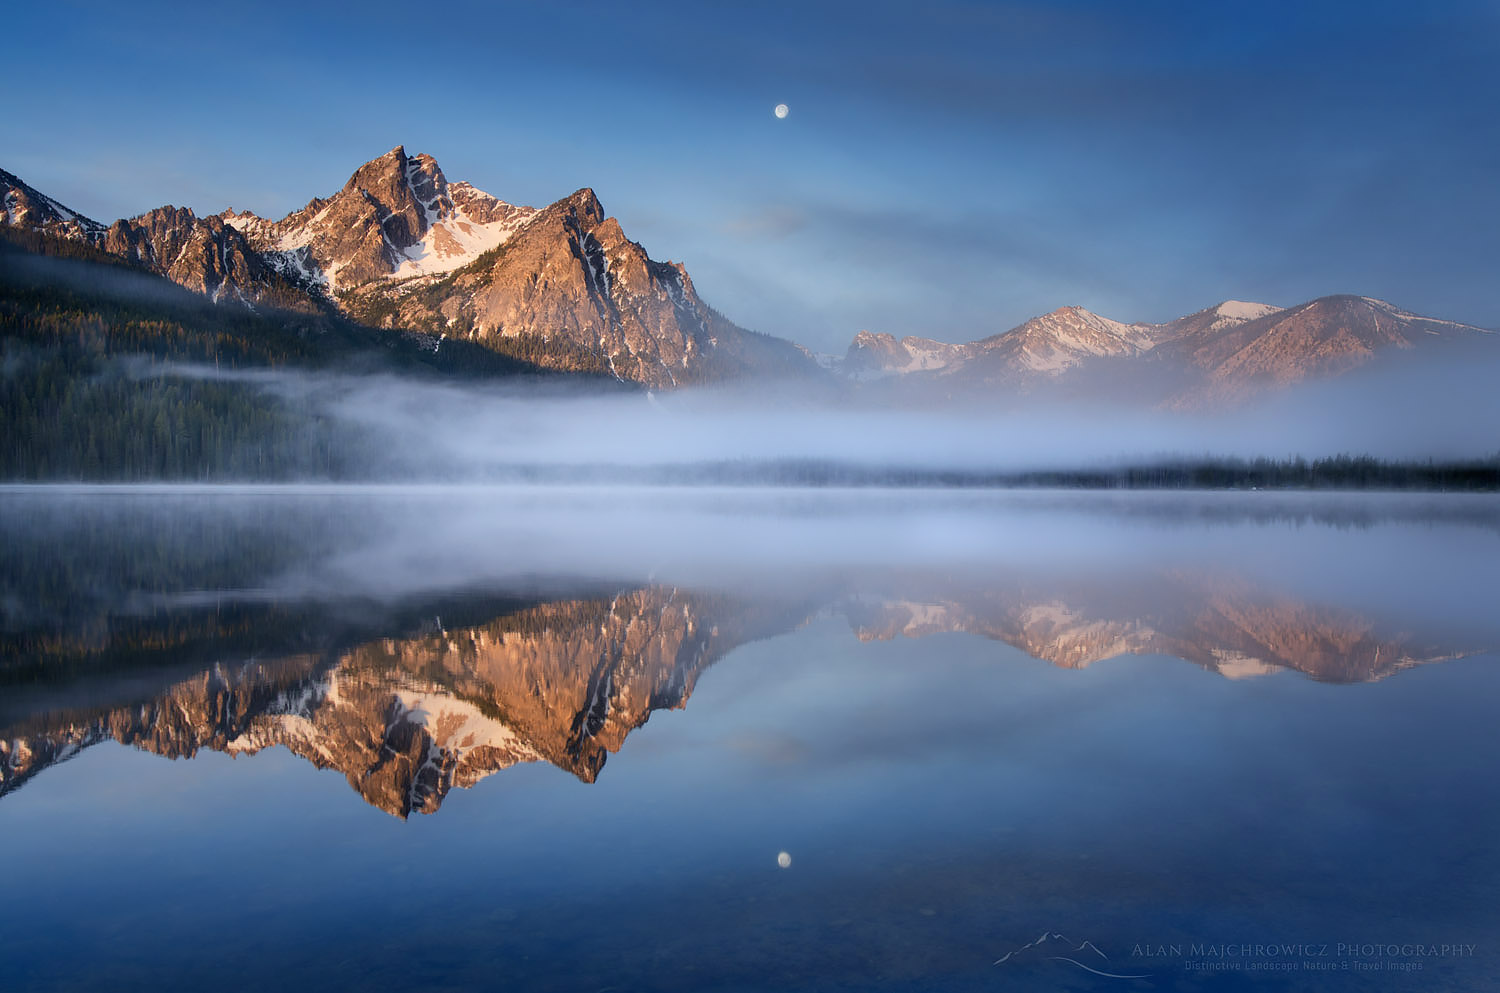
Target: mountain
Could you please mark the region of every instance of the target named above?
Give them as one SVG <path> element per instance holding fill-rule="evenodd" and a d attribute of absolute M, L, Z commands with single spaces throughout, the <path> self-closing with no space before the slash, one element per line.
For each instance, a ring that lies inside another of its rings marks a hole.
<path fill-rule="evenodd" d="M 978 395 L 1062 394 L 1121 397 L 1161 406 L 1195 408 L 1231 404 L 1306 380 L 1330 377 L 1355 369 L 1390 351 L 1414 349 L 1439 339 L 1448 341 L 1491 333 L 1476 327 L 1421 316 L 1369 297 L 1329 296 L 1288 308 L 1232 300 L 1162 324 L 1122 323 L 1072 305 L 1032 319 L 1004 333 L 960 345 L 862 332 L 855 337 L 841 365 L 845 373 L 862 380 L 903 380 L 905 385 Z"/>
<path fill-rule="evenodd" d="M 255 251 L 237 230 L 216 217 L 198 218 L 191 209 L 167 206 L 104 226 L 38 191 L 11 174 L 0 169 L 0 192 L 6 209 L 0 218 L 5 228 L 80 243 L 170 280 L 215 302 L 235 302 L 252 308 L 257 305 L 312 314 L 324 308 L 302 283 L 286 278 Z"/>
<path fill-rule="evenodd" d="M 431 155 L 411 156 L 400 146 L 356 169 L 342 189 L 276 221 L 234 209 L 203 218 L 186 208 L 167 206 L 105 226 L 76 213 L 5 172 L 5 226 L 79 241 L 153 271 L 214 301 L 305 312 L 334 311 L 368 326 L 418 336 L 432 352 L 455 340 L 470 343 L 541 369 L 595 373 L 656 388 L 764 375 L 821 375 L 809 352 L 790 342 L 741 328 L 702 301 L 682 264 L 652 260 L 605 212 L 592 190 L 582 189 L 543 209 L 509 204 L 464 182 L 450 183 Z"/>
<path fill-rule="evenodd" d="M 1157 351 L 1159 360 L 1186 368 L 1189 385 L 1170 400 L 1173 405 L 1194 407 L 1216 402 L 1241 400 L 1261 391 L 1280 389 L 1305 380 L 1335 376 L 1365 365 L 1384 355 L 1493 334 L 1485 329 L 1410 313 L 1390 303 L 1367 297 L 1342 295 L 1326 297 L 1254 318 L 1201 327 L 1189 325 Z"/>
<path fill-rule="evenodd" d="M 313 311 L 317 306 L 302 286 L 285 279 L 256 252 L 240 232 L 217 217 L 198 218 L 191 209 L 165 206 L 131 219 L 116 220 L 93 242 L 108 253 L 130 260 L 216 302 L 231 300 L 251 306 L 261 304 Z"/>

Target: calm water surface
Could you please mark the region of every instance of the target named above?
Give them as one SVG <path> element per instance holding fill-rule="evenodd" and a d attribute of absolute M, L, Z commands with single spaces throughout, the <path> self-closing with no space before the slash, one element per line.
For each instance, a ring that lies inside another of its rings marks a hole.
<path fill-rule="evenodd" d="M 1495 701 L 1500 690 L 1500 503 L 1490 498 L 1303 495 L 386 489 L 382 490 L 15 490 L 0 492 L 0 821 L 9 912 L 0 939 L 3 990 L 867 990 L 1477 990 L 1500 974 L 1500 838 Z"/>

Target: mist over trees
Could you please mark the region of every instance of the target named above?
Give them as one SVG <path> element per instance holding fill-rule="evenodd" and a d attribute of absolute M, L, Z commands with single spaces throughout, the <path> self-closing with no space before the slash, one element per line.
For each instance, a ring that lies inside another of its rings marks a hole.
<path fill-rule="evenodd" d="M 1018 409 L 892 407 L 871 403 L 828 384 L 758 382 L 653 396 L 579 360 L 580 373 L 541 370 L 522 337 L 504 351 L 418 331 L 376 330 L 336 312 L 224 306 L 80 242 L 5 227 L 0 236 L 0 479 L 15 481 L 416 481 L 843 486 L 1166 488 L 1342 488 L 1492 490 L 1500 486 L 1500 438 L 1485 413 L 1463 420 L 1462 381 L 1445 368 L 1419 369 L 1426 398 L 1406 394 L 1371 371 L 1372 391 L 1353 379 L 1231 415 L 1192 416 L 1074 404 Z M 1465 425 L 1462 432 L 1438 430 L 1422 413 Z"/>

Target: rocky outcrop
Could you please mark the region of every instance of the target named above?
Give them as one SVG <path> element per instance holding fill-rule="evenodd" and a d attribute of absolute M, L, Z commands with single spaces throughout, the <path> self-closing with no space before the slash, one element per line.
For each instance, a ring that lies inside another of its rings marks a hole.
<path fill-rule="evenodd" d="M 217 217 L 198 218 L 191 209 L 165 206 L 134 218 L 116 221 L 96 239 L 98 247 L 163 274 L 180 285 L 218 301 L 223 297 L 251 304 L 263 297 L 271 284 L 277 282 L 276 273 L 266 266 L 241 233 Z"/>

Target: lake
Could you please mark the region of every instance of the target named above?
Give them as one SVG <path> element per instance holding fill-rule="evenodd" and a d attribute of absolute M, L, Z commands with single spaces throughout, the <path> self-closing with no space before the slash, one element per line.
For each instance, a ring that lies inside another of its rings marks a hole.
<path fill-rule="evenodd" d="M 55 488 L 0 490 L 0 834 L 7 843 L 3 990 L 394 990 L 1474 990 L 1500 972 L 1500 730 L 1500 498 L 1450 495 L 594 488 Z"/>

